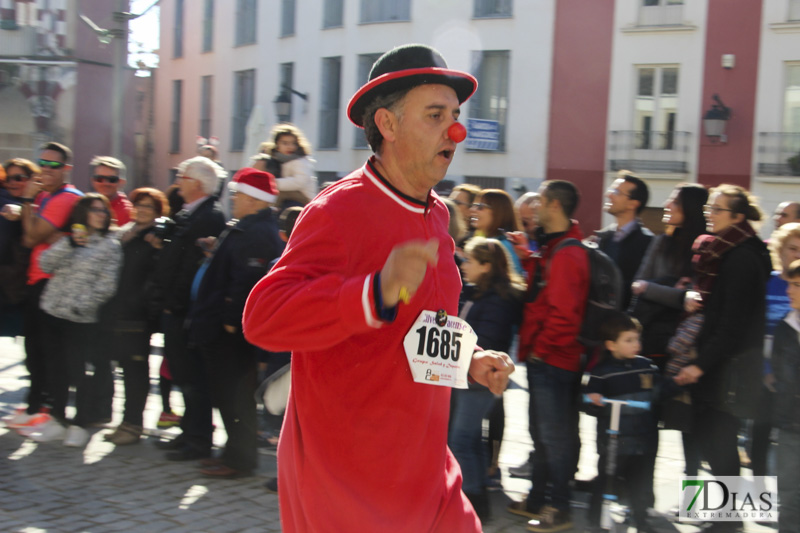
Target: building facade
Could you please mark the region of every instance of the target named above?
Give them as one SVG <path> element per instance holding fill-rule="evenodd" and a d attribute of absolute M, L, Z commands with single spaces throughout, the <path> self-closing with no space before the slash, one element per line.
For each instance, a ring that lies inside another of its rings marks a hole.
<path fill-rule="evenodd" d="M 73 182 L 84 191 L 90 189 L 88 164 L 95 155 L 110 153 L 112 89 L 112 45 L 99 41 L 96 34 L 78 17 L 82 14 L 104 26 L 110 26 L 113 9 L 109 2 L 102 0 L 0 0 L 0 130 L 0 162 L 12 157 L 23 157 L 34 160 L 38 155 L 38 147 L 45 141 L 59 141 L 71 147 L 74 154 Z M 132 127 L 123 127 L 122 159 L 131 167 L 134 159 L 133 143 L 134 131 Z M 127 117 L 131 116 L 134 90 L 133 71 L 128 71 L 126 87 Z M 136 184 L 136 172 L 129 177 L 129 184 Z"/>
<path fill-rule="evenodd" d="M 366 79 L 373 60 L 399 43 L 422 42 L 440 49 L 451 67 L 468 71 L 479 79 L 478 91 L 461 112 L 471 134 L 451 166 L 446 186 L 466 181 L 515 193 L 535 189 L 543 179 L 568 179 L 579 185 L 584 198 L 577 214 L 587 231 L 609 222 L 602 212 L 604 192 L 620 168 L 634 170 L 649 182 L 653 194 L 645 219 L 658 230 L 660 207 L 675 184 L 686 181 L 714 185 L 725 181 L 742 185 L 760 195 L 768 213 L 783 199 L 800 197 L 800 0 L 517 0 L 282 0 L 278 2 L 196 0 L 162 0 L 160 68 L 156 81 L 153 174 L 158 184 L 166 185 L 179 161 L 195 154 L 198 139 L 218 138 L 222 160 L 230 170 L 246 165 L 274 122 L 289 120 L 303 129 L 313 146 L 320 182 L 338 178 L 361 165 L 369 154 L 363 134 L 344 117 L 349 98 Z M 708 136 L 703 119 L 714 107 L 727 112 L 724 135 Z"/>

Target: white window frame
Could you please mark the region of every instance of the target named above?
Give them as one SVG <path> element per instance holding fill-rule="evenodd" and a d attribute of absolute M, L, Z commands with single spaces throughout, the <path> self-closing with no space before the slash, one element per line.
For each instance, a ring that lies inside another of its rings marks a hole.
<path fill-rule="evenodd" d="M 635 144 L 636 149 L 644 152 L 639 152 L 641 158 L 646 151 L 664 149 L 670 150 L 675 149 L 675 133 L 677 129 L 677 119 L 680 108 L 679 104 L 680 98 L 679 88 L 680 84 L 680 64 L 643 64 L 634 66 L 633 117 L 633 131 L 649 132 L 649 134 L 643 135 L 636 139 Z M 650 127 L 648 131 L 642 127 L 638 119 L 638 111 L 639 99 L 645 100 L 651 98 L 652 104 Z M 652 95 L 639 95 L 639 89 L 641 73 L 645 69 L 654 69 Z M 665 69 L 673 69 L 677 70 L 676 87 L 676 93 L 662 93 L 663 73 Z M 665 99 L 674 98 L 675 102 L 674 112 L 671 117 L 664 115 Z M 660 133 L 664 133 L 663 139 L 659 139 Z M 669 123 L 671 119 L 671 130 Z"/>

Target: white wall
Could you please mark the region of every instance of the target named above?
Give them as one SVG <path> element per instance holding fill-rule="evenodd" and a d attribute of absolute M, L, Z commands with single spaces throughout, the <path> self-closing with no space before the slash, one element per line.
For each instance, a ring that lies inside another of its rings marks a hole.
<path fill-rule="evenodd" d="M 759 73 L 757 83 L 756 110 L 753 155 L 753 179 L 752 192 L 760 198 L 761 205 L 767 215 L 771 215 L 779 203 L 786 201 L 800 201 L 800 178 L 784 176 L 758 176 L 758 133 L 763 132 L 783 132 L 784 93 L 786 84 L 785 75 L 786 62 L 800 62 L 800 23 L 786 23 L 788 9 L 787 0 L 765 0 L 763 4 L 761 43 L 759 59 Z M 761 234 L 766 239 L 774 228 L 770 220 L 762 225 Z"/>
<path fill-rule="evenodd" d="M 634 105 L 637 89 L 636 67 L 640 65 L 679 65 L 677 131 L 691 132 L 688 158 L 688 174 L 656 174 L 638 173 L 647 182 L 651 192 L 649 205 L 655 207 L 661 206 L 677 183 L 697 180 L 698 127 L 703 109 L 708 106 L 701 102 L 703 78 L 707 2 L 703 0 L 686 2 L 683 6 L 683 27 L 668 30 L 636 27 L 641 0 L 616 0 L 615 27 L 612 56 L 611 90 L 609 98 L 608 131 L 619 130 L 634 130 Z M 615 173 L 606 172 L 606 186 L 616 178 Z M 613 221 L 609 215 L 603 215 L 603 225 Z"/>
<path fill-rule="evenodd" d="M 202 9 L 186 9 L 184 58 L 172 60 L 174 0 L 163 0 L 161 11 L 161 55 L 157 83 L 155 176 L 166 176 L 166 169 L 194 153 L 194 140 L 198 133 L 201 75 L 214 74 L 213 133 L 221 138 L 221 157 L 230 169 L 246 164 L 249 154 L 229 153 L 233 71 L 257 67 L 256 104 L 261 106 L 269 125 L 276 121 L 273 102 L 278 93 L 280 63 L 294 62 L 294 89 L 309 94 L 308 103 L 294 96 L 293 121 L 305 132 L 315 149 L 318 170 L 337 171 L 343 174 L 361 166 L 371 151 L 353 148 L 355 129 L 345 116 L 347 104 L 357 88 L 358 54 L 383 52 L 403 43 L 418 42 L 432 45 L 441 51 L 451 68 L 469 71 L 472 50 L 511 50 L 509 102 L 505 153 L 468 153 L 462 148 L 451 166 L 448 178 L 460 181 L 464 175 L 508 177 L 508 188 L 514 185 L 514 178 L 542 179 L 545 174 L 554 13 L 554 0 L 528 0 L 515 2 L 513 19 L 472 19 L 472 1 L 456 0 L 412 0 L 411 22 L 358 24 L 360 1 L 345 1 L 344 27 L 322 30 L 322 0 L 297 1 L 296 32 L 294 36 L 280 38 L 280 10 L 269 12 L 259 3 L 257 45 L 232 48 L 236 2 L 217 2 L 213 53 L 200 54 Z M 322 57 L 342 56 L 340 113 L 338 150 L 316 151 Z M 171 82 L 175 79 L 184 79 L 183 118 L 181 154 L 167 155 L 172 102 Z M 469 117 L 469 107 L 466 103 L 462 117 Z"/>

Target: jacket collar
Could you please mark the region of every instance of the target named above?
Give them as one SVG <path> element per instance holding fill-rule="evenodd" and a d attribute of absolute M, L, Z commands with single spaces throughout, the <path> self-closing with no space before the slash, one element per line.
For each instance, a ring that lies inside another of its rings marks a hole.
<path fill-rule="evenodd" d="M 404 208 L 412 212 L 419 214 L 424 214 L 431 209 L 435 199 L 433 192 L 429 190 L 427 202 L 422 202 L 403 193 L 396 188 L 384 177 L 379 172 L 375 164 L 375 157 L 374 155 L 364 164 L 363 171 L 368 180 L 393 201 Z"/>

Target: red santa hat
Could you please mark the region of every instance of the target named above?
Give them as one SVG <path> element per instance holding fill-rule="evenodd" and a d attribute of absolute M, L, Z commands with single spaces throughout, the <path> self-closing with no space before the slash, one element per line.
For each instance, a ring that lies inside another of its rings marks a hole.
<path fill-rule="evenodd" d="M 279 193 L 274 176 L 270 173 L 262 171 L 250 167 L 246 167 L 241 169 L 235 174 L 229 187 L 233 192 L 241 193 L 266 202 L 274 203 Z"/>

